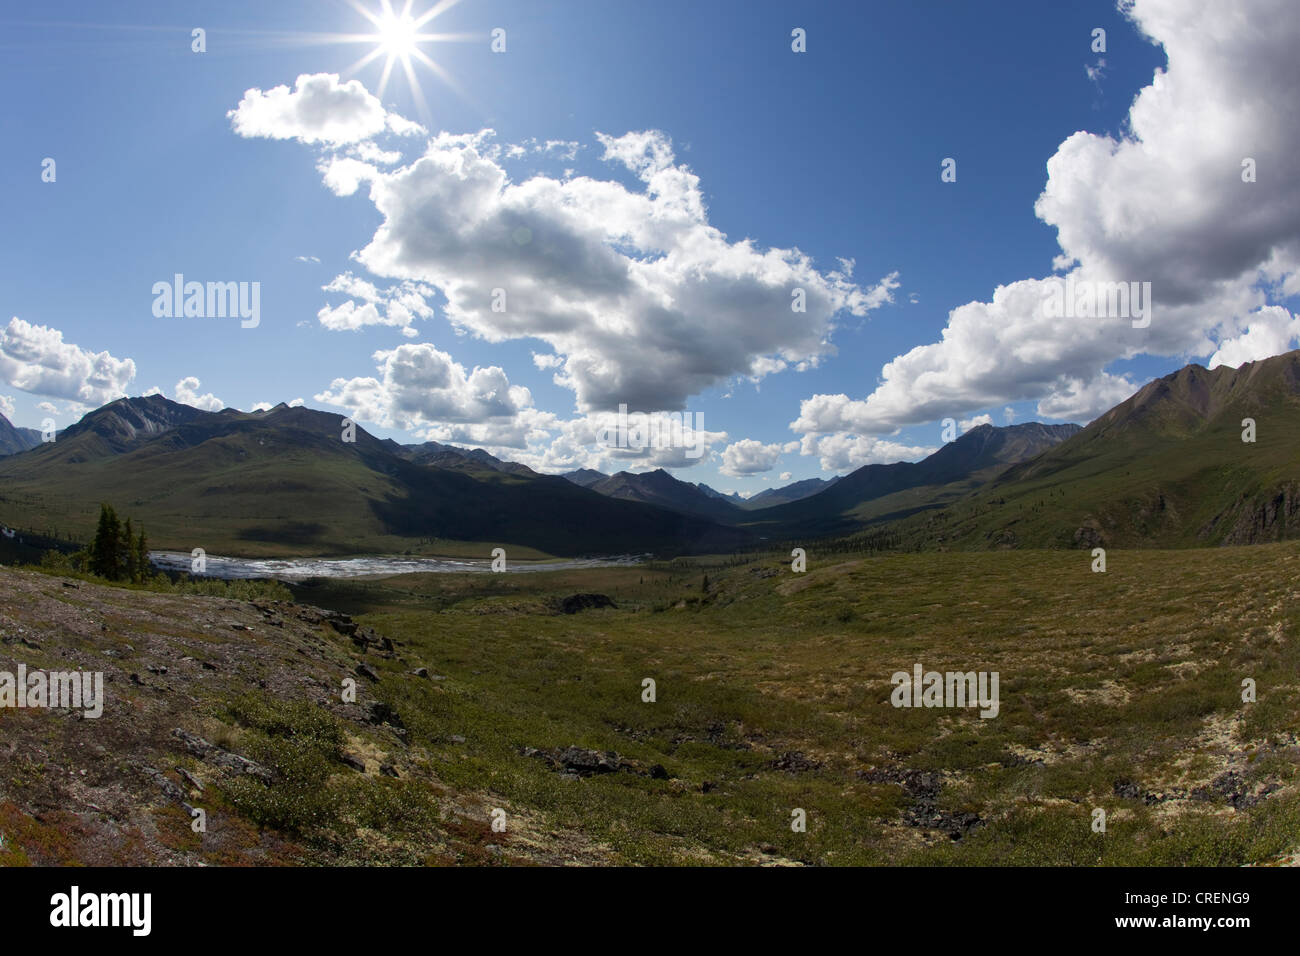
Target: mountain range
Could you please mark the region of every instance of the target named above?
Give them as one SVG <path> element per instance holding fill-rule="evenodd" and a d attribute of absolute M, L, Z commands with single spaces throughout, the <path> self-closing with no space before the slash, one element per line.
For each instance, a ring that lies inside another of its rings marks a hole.
<path fill-rule="evenodd" d="M 10 525 L 88 534 L 101 500 L 145 523 L 156 546 L 236 554 L 478 552 L 499 544 L 555 555 L 724 551 L 786 541 L 852 537 L 885 529 L 898 546 L 913 548 L 1172 546 L 1251 543 L 1300 535 L 1300 350 L 1235 368 L 1192 365 L 1150 383 L 1087 426 L 1031 423 L 973 428 L 921 461 L 866 465 L 838 479 L 808 479 L 745 499 L 675 478 L 665 470 L 608 475 L 588 469 L 550 477 L 485 452 L 429 442 L 407 446 L 356 429 L 355 442 L 342 441 L 340 415 L 284 405 L 261 412 L 203 411 L 156 396 L 122 399 L 91 412 L 50 442 L 0 421 L 0 519 Z M 1254 423 L 1254 441 L 1241 440 L 1247 418 Z"/>
<path fill-rule="evenodd" d="M 1000 427 L 980 424 L 917 463 L 867 464 L 814 495 L 755 512 L 745 524 L 771 538 L 842 535 L 881 521 L 903 516 L 972 490 L 1013 464 L 1031 459 L 1079 431 L 1080 426 L 1074 424 L 1054 425 L 1029 423 Z"/>
<path fill-rule="evenodd" d="M 613 475 L 607 475 L 587 469 L 562 476 L 572 482 L 599 494 L 620 500 L 645 502 L 685 514 L 694 515 L 724 524 L 735 525 L 744 512 L 735 502 L 706 486 L 681 481 L 662 469 L 641 473 L 619 472 Z"/>
<path fill-rule="evenodd" d="M 90 533 L 101 500 L 144 523 L 154 547 L 233 554 L 304 553 L 388 553 L 425 547 L 448 553 L 449 546 L 475 555 L 497 545 L 555 555 L 626 553 L 631 548 L 667 553 L 727 550 L 747 543 L 746 533 L 643 503 L 612 499 L 479 453 L 455 454 L 449 447 L 405 446 L 355 430 L 355 442 L 344 441 L 341 415 L 283 405 L 261 412 L 202 411 L 156 396 L 121 399 L 91 412 L 50 442 L 0 460 L 0 516 L 8 525 Z"/>
<path fill-rule="evenodd" d="M 753 510 L 797 500 L 818 493 L 839 480 L 838 476 L 827 479 L 814 478 L 798 481 L 786 486 L 763 490 L 748 498 L 736 493 L 722 493 L 706 484 L 675 481 L 680 488 L 665 482 L 662 477 L 669 474 L 661 469 L 648 473 L 620 472 L 612 476 L 590 469 L 580 469 L 561 476 L 578 485 L 596 490 L 603 494 L 634 500 L 660 500 L 667 506 L 687 510 L 694 509 L 706 514 L 736 519 L 734 512 L 708 507 L 691 489 L 695 489 L 706 498 L 729 503 L 742 510 Z"/>

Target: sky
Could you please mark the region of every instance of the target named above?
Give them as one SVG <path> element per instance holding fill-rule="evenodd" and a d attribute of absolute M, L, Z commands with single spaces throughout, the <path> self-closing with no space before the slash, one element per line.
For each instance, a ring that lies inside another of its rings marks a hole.
<path fill-rule="evenodd" d="M 919 459 L 976 423 L 1088 422 L 1153 379 L 1189 363 L 1237 366 L 1300 344 L 1300 94 L 1300 22 L 1287 0 L 1087 2 L 663 2 L 355 0 L 95 3 L 48 0 L 0 12 L 0 74 L 11 93 L 0 119 L 0 208 L 6 228 L 0 267 L 0 412 L 20 427 L 65 426 L 106 401 L 154 392 L 201 408 L 254 410 L 285 401 L 348 415 L 377 436 L 475 446 L 546 472 L 670 469 L 678 478 L 744 494 L 876 463 Z M 619 408 L 678 416 L 652 447 L 609 447 Z M 172 315 L 174 276 L 188 283 L 242 283 L 245 314 L 214 314 L 205 294 Z M 1052 312 L 1055 290 L 1110 289 L 1123 282 L 1133 300 Z"/>

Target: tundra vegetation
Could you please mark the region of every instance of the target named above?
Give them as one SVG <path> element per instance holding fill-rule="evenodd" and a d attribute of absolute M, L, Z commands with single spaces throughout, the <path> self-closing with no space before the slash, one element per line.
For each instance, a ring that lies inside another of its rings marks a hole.
<path fill-rule="evenodd" d="M 435 574 L 292 585 L 296 601 L 164 593 L 5 568 L 0 597 L 0 640 L 31 667 L 71 658 L 112 674 L 105 718 L 75 726 L 43 715 L 0 713 L 7 753 L 0 791 L 6 862 L 850 864 L 1244 865 L 1292 860 L 1300 830 L 1300 653 L 1296 588 L 1300 542 L 1208 550 L 1110 551 L 1106 573 L 1093 573 L 1088 551 L 1008 551 L 826 556 L 809 547 L 807 573 L 794 574 L 785 555 L 681 559 L 629 567 L 514 575 Z M 975 709 L 892 708 L 890 676 L 920 661 L 937 670 L 998 672 L 1001 678 L 999 715 L 983 720 Z M 208 832 L 193 833 L 188 809 L 205 808 Z M 797 810 L 806 814 L 806 833 L 790 827 Z M 1254 702 L 1243 702 L 1243 680 L 1257 688 Z M 42 808 L 62 807 L 57 826 Z"/>

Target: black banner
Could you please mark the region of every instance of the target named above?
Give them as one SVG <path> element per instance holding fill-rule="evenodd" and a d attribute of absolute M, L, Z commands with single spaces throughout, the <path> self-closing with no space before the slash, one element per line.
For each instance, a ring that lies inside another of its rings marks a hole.
<path fill-rule="evenodd" d="M 831 931 L 837 924 L 871 940 L 928 943 L 949 932 L 968 945 L 988 932 L 1005 939 L 1022 932 L 1046 933 L 1050 939 L 1164 939 L 1183 942 L 1195 935 L 1232 945 L 1260 929 L 1278 934 L 1290 922 L 1285 902 L 1295 898 L 1296 874 L 1290 869 L 818 869 L 561 869 L 543 872 L 536 868 L 400 869 L 67 869 L 0 870 L 0 891 L 16 938 L 76 936 L 80 943 L 96 936 L 127 942 L 193 942 L 212 932 L 279 927 L 299 942 L 374 944 L 388 933 L 440 927 L 497 941 L 513 933 L 539 941 L 556 936 L 611 938 L 645 933 L 648 941 L 663 933 L 680 940 L 689 925 L 691 938 L 771 939 L 788 931 L 794 938 Z"/>

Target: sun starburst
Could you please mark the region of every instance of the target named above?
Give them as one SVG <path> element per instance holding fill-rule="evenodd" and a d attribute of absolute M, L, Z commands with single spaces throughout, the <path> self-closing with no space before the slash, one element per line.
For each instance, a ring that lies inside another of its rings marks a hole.
<path fill-rule="evenodd" d="M 419 16 L 412 13 L 414 0 L 406 0 L 400 12 L 394 9 L 392 0 L 381 0 L 378 9 L 369 9 L 357 0 L 348 0 L 349 4 L 374 27 L 374 32 L 349 35 L 345 39 L 350 42 L 368 42 L 374 45 L 372 49 L 349 67 L 344 75 L 351 76 L 383 57 L 383 64 L 376 92 L 381 99 L 384 95 L 395 68 L 399 65 L 423 118 L 428 119 L 429 111 L 415 69 L 416 62 L 426 66 L 446 84 L 461 92 L 447 71 L 422 49 L 423 45 L 469 39 L 459 35 L 425 32 L 426 26 L 460 0 L 440 0 Z"/>

